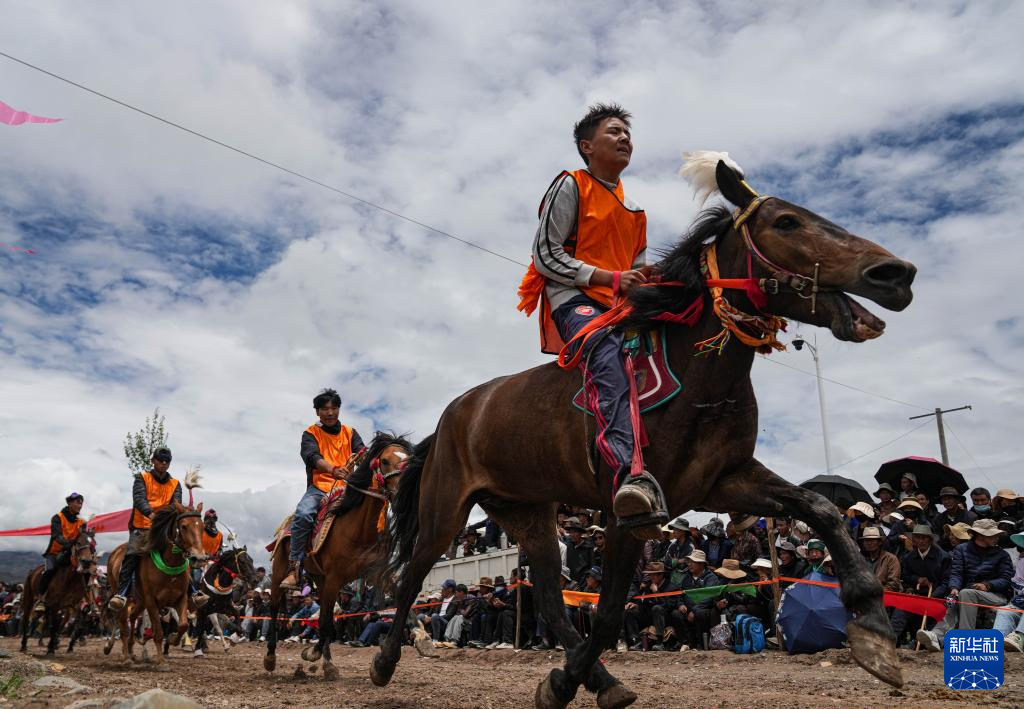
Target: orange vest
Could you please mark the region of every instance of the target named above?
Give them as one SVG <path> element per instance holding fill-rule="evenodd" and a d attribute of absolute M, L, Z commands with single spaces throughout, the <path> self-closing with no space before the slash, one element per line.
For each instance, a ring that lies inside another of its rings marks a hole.
<path fill-rule="evenodd" d="M 321 456 L 334 467 L 343 466 L 347 463 L 352 454 L 352 443 L 353 429 L 342 424 L 338 434 L 332 435 L 324 431 L 321 425 L 315 423 L 305 430 L 317 440 Z M 336 486 L 340 489 L 344 489 L 345 483 L 336 479 L 330 474 L 314 469 L 312 475 L 312 484 L 322 491 L 329 492 Z"/>
<path fill-rule="evenodd" d="M 75 522 L 68 521 L 63 512 L 57 513 L 60 519 L 62 536 L 67 540 L 73 541 L 77 538 L 84 523 L 80 516 Z M 51 543 L 48 554 L 56 554 L 62 551 L 63 547 L 54 540 Z"/>
<path fill-rule="evenodd" d="M 147 501 L 154 511 L 171 503 L 178 481 L 170 475 L 165 482 L 161 483 L 149 471 L 141 473 L 141 476 L 145 484 Z M 138 529 L 150 529 L 152 522 L 137 509 L 133 509 L 132 527 Z"/>
<path fill-rule="evenodd" d="M 622 180 L 612 190 L 593 177 L 587 170 L 581 169 L 567 174 L 572 176 L 577 186 L 579 201 L 575 234 L 563 245 L 566 253 L 590 265 L 609 271 L 631 270 L 637 257 L 646 247 L 646 213 L 642 210 L 632 211 L 625 207 Z M 520 302 L 518 308 L 529 316 L 540 302 L 541 308 L 540 319 L 541 347 L 544 353 L 557 354 L 564 345 L 562 338 L 550 316 L 550 306 L 543 291 L 546 281 L 532 262 L 519 287 Z M 614 296 L 609 286 L 587 286 L 580 289 L 590 298 L 609 307 L 613 306 Z"/>
<path fill-rule="evenodd" d="M 210 536 L 204 525 L 202 539 L 202 543 L 204 551 L 207 556 L 211 556 L 219 552 L 222 544 L 223 535 L 219 530 L 215 535 Z"/>

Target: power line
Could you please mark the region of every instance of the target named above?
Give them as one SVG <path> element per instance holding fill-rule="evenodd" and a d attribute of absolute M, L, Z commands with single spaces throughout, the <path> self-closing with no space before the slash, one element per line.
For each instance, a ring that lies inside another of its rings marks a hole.
<path fill-rule="evenodd" d="M 931 422 L 925 421 L 893 439 L 872 450 L 850 459 L 838 465 L 833 466 L 831 470 L 835 470 L 868 456 L 908 436 Z"/>
<path fill-rule="evenodd" d="M 371 201 L 234 146 L 135 106 L 8 54 L 0 51 L 0 56 L 58 80 L 79 89 L 199 138 L 310 183 L 323 188 L 412 224 L 485 252 L 509 262 L 524 267 L 528 265 L 515 259 L 474 242 L 467 240 Z"/>
<path fill-rule="evenodd" d="M 945 427 L 953 436 L 960 446 L 970 459 L 974 465 L 976 470 L 979 472 L 994 486 L 996 485 L 995 481 L 990 478 L 983 468 L 979 465 L 974 457 L 969 450 L 949 424 L 946 422 Z"/>
<path fill-rule="evenodd" d="M 826 377 L 821 377 L 821 380 L 849 389 L 865 394 L 916 409 L 929 410 L 928 408 L 873 392 Z M 805 374 L 814 377 L 818 377 L 815 373 L 793 366 L 769 357 L 765 355 L 758 355 L 761 359 Z"/>

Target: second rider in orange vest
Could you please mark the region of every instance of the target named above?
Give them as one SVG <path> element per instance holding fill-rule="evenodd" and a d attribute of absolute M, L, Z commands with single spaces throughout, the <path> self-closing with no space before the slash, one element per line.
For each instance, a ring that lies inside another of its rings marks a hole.
<path fill-rule="evenodd" d="M 341 398 L 334 389 L 323 389 L 312 402 L 320 422 L 308 427 L 301 436 L 300 454 L 306 466 L 307 488 L 294 513 L 291 531 L 290 564 L 289 572 L 280 585 L 287 589 L 299 589 L 301 580 L 301 569 L 310 535 L 322 500 L 335 488 L 344 488 L 344 481 L 350 471 L 345 467 L 354 452 L 363 448 L 362 439 L 354 429 L 339 422 Z"/>
<path fill-rule="evenodd" d="M 631 115 L 616 104 L 595 104 L 574 127 L 574 141 L 587 168 L 560 174 L 551 185 L 541 205 L 540 224 L 534 241 L 533 262 L 522 283 L 520 309 L 530 313 L 540 303 L 541 349 L 554 354 L 588 323 L 611 308 L 616 298 L 646 282 L 646 214 L 625 195 L 619 176 L 630 163 L 633 147 L 630 130 Z M 660 526 L 669 520 L 660 486 L 647 471 L 631 476 L 634 436 L 630 415 L 630 391 L 622 352 L 623 334 L 615 329 L 606 336 L 591 339 L 581 363 L 589 400 L 596 403 L 597 449 L 614 474 L 616 489 L 612 508 L 620 526 L 643 538 L 661 538 Z"/>

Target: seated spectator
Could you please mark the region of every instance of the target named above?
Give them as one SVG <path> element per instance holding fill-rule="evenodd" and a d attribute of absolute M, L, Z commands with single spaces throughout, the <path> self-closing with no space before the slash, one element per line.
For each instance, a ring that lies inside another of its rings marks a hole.
<path fill-rule="evenodd" d="M 645 541 L 642 556 L 643 561 L 645 565 L 654 561 L 662 561 L 669 546 L 672 540 L 670 535 L 672 531 L 671 527 L 667 524 L 661 527 L 661 535 L 659 539 L 650 539 Z"/>
<path fill-rule="evenodd" d="M 796 535 L 792 527 L 792 520 L 788 517 L 774 517 L 775 531 L 775 544 L 776 548 L 780 548 L 783 542 L 788 541 L 793 545 L 794 549 L 801 544 L 801 540 Z"/>
<path fill-rule="evenodd" d="M 1024 531 L 1024 507 L 1021 503 L 1024 499 L 1016 494 L 1013 490 L 1007 488 L 998 490 L 996 494 L 992 499 L 993 517 L 1003 534 L 1000 538 L 1000 546 L 1004 548 L 1014 548 L 1014 544 L 1010 539 L 1011 535 Z"/>
<path fill-rule="evenodd" d="M 1004 650 L 1018 652 L 1024 652 L 1024 613 L 1016 612 L 1024 610 L 1024 554 L 1018 560 L 1015 573 L 1011 580 L 1013 595 L 1009 604 L 1002 610 L 997 611 L 994 628 L 1004 636 Z M 1024 533 L 1011 534 L 1011 542 L 1020 549 L 1024 551 Z"/>
<path fill-rule="evenodd" d="M 972 505 L 970 511 L 975 515 L 977 519 L 990 518 L 994 518 L 994 512 L 991 495 L 987 488 L 978 487 L 971 490 L 970 494 L 972 501 Z"/>
<path fill-rule="evenodd" d="M 594 525 L 590 525 L 587 529 L 590 535 L 590 541 L 593 547 L 592 556 L 592 565 L 598 567 L 603 567 L 603 556 L 606 540 L 605 528 Z"/>
<path fill-rule="evenodd" d="M 565 565 L 568 566 L 574 582 L 581 582 L 588 569 L 593 566 L 593 545 L 583 537 L 584 529 L 576 517 L 570 517 L 565 521 L 566 539 L 566 552 Z"/>
<path fill-rule="evenodd" d="M 887 549 L 895 554 L 901 554 L 905 551 L 912 549 L 911 531 L 919 523 L 929 524 L 924 515 L 922 506 L 914 499 L 906 499 L 899 504 L 899 513 L 903 516 L 903 520 L 893 523 L 887 538 Z"/>
<path fill-rule="evenodd" d="M 441 604 L 420 616 L 419 620 L 430 632 L 435 644 L 444 641 L 444 631 L 457 610 L 458 605 L 452 605 L 458 584 L 452 579 L 447 579 L 442 583 L 441 598 Z"/>
<path fill-rule="evenodd" d="M 668 604 L 679 600 L 675 597 L 635 598 L 641 595 L 670 593 L 677 590 L 667 578 L 664 562 L 653 561 L 643 571 L 641 584 L 631 589 L 625 608 L 625 630 L 627 642 L 632 650 L 645 650 L 641 634 L 642 627 L 644 636 L 654 644 L 651 649 L 664 650 L 662 643 L 665 633 Z"/>
<path fill-rule="evenodd" d="M 666 569 L 673 583 L 678 585 L 686 571 L 687 563 L 685 559 L 694 549 L 689 536 L 689 522 L 680 516 L 669 523 L 671 540 L 661 561 L 666 565 Z"/>
<path fill-rule="evenodd" d="M 504 606 L 504 602 L 501 597 L 495 597 L 496 582 L 489 577 L 484 576 L 479 579 L 477 586 L 478 607 L 472 618 L 469 631 L 469 640 L 466 647 L 481 649 L 491 644 L 498 615 Z M 499 577 L 502 582 L 502 596 L 507 593 L 503 577 Z"/>
<path fill-rule="evenodd" d="M 359 648 L 369 647 L 377 644 L 381 635 L 386 634 L 394 621 L 393 613 L 384 612 L 384 608 L 388 608 L 393 604 L 393 600 L 387 597 L 383 590 L 366 582 L 364 586 L 361 602 L 363 611 L 366 611 L 362 617 L 363 625 L 362 631 L 357 639 L 348 643 L 349 646 Z"/>
<path fill-rule="evenodd" d="M 971 526 L 972 540 L 955 547 L 952 553 L 949 582 L 950 596 L 964 603 L 950 604 L 944 619 L 937 624 L 933 630 L 919 630 L 916 638 L 925 650 L 938 652 L 942 650 L 944 635 L 950 629 L 976 629 L 978 606 L 968 604 L 980 604 L 997 606 L 1006 604 L 1012 591 L 1011 580 L 1015 572 L 1009 554 L 998 546 L 999 528 L 993 519 L 979 519 Z"/>
<path fill-rule="evenodd" d="M 920 489 L 915 492 L 915 498 L 921 506 L 923 510 L 925 521 L 927 524 L 931 525 L 933 519 L 939 514 L 937 508 L 926 491 Z"/>
<path fill-rule="evenodd" d="M 597 612 L 597 604 L 590 601 L 585 600 L 580 602 L 575 613 L 569 613 L 571 621 L 585 639 L 591 633 L 593 618 Z M 595 594 L 601 594 L 602 569 L 595 566 L 588 570 L 583 582 L 577 585 L 576 590 L 586 593 Z"/>
<path fill-rule="evenodd" d="M 963 523 L 958 523 L 954 525 L 948 525 L 944 527 L 944 537 L 949 544 L 950 550 L 963 543 L 971 539 L 970 525 Z"/>
<path fill-rule="evenodd" d="M 796 553 L 796 548 L 792 542 L 787 540 L 778 548 L 779 570 L 779 575 L 783 577 L 796 578 L 803 578 L 806 573 L 807 564 L 804 560 L 799 558 Z M 785 588 L 792 584 L 791 582 L 780 581 L 780 588 Z"/>
<path fill-rule="evenodd" d="M 359 615 L 352 615 L 362 613 L 364 609 L 351 585 L 346 585 L 340 590 L 336 608 L 336 614 L 344 616 L 336 621 L 337 642 L 347 643 L 359 639 L 361 622 Z"/>
<path fill-rule="evenodd" d="M 823 573 L 822 569 L 822 565 L 827 552 L 824 542 L 818 539 L 812 539 L 807 542 L 807 557 L 806 555 L 807 568 L 804 577 L 808 576 L 812 573 Z"/>
<path fill-rule="evenodd" d="M 915 495 L 918 485 L 916 475 L 907 471 L 901 477 L 899 482 L 900 490 L 898 497 L 899 501 L 901 502 L 907 499 L 916 499 Z"/>
<path fill-rule="evenodd" d="M 899 591 L 901 587 L 901 572 L 899 559 L 893 554 L 882 548 L 884 542 L 881 530 L 875 526 L 869 526 L 864 529 L 860 539 L 860 543 L 862 550 L 862 556 L 866 559 L 874 574 L 885 590 L 894 591 Z"/>
<path fill-rule="evenodd" d="M 703 647 L 703 637 L 717 618 L 713 605 L 713 599 L 694 601 L 684 595 L 680 598 L 670 598 L 672 611 L 669 615 L 669 621 L 681 642 L 690 647 Z M 686 559 L 689 563 L 688 570 L 680 586 L 681 591 L 721 585 L 718 577 L 708 569 L 706 555 L 701 550 L 696 550 Z"/>
<path fill-rule="evenodd" d="M 292 599 L 301 599 L 301 604 L 298 610 L 289 618 L 291 635 L 285 641 L 292 642 L 304 642 L 316 639 L 316 629 L 315 620 L 318 616 L 320 608 L 315 601 L 312 593 L 302 596 L 301 591 L 292 591 Z"/>
<path fill-rule="evenodd" d="M 480 554 L 486 553 L 487 549 L 486 545 L 481 538 L 479 531 L 469 526 L 464 532 L 463 541 L 456 554 L 457 558 L 462 558 Z"/>
<path fill-rule="evenodd" d="M 713 523 L 717 520 L 713 520 L 702 530 L 706 538 L 699 547 L 705 554 L 708 564 L 716 567 L 731 554 L 732 544 L 726 537 L 724 525 L 718 519 L 718 524 Z"/>
<path fill-rule="evenodd" d="M 849 507 L 846 514 L 847 524 L 847 529 L 851 536 L 855 539 L 859 538 L 862 529 L 867 526 L 875 523 L 876 513 L 873 507 L 866 502 L 860 501 Z"/>
<path fill-rule="evenodd" d="M 760 618 L 767 634 L 772 634 L 771 612 L 774 602 L 774 596 L 773 585 L 766 584 L 756 587 L 757 597 L 751 602 L 750 606 L 759 612 L 753 614 Z M 772 578 L 772 564 L 769 558 L 760 557 L 751 564 L 751 569 L 756 581 L 766 581 Z"/>
<path fill-rule="evenodd" d="M 837 577 L 831 555 L 827 552 L 821 566 L 823 574 L 834 578 Z"/>
<path fill-rule="evenodd" d="M 947 595 L 950 566 L 950 556 L 935 543 L 931 526 L 921 524 L 914 528 L 912 535 L 914 549 L 904 553 L 901 559 L 902 584 L 905 592 L 920 595 L 943 598 Z M 898 609 L 892 612 L 891 625 L 896 638 L 897 646 L 901 644 L 903 633 L 909 628 L 920 628 L 922 618 L 907 611 Z M 935 621 L 929 620 L 930 625 L 935 625 Z"/>
<path fill-rule="evenodd" d="M 942 531 L 945 526 L 961 523 L 971 524 L 977 519 L 976 515 L 966 509 L 966 498 L 958 493 L 954 487 L 943 487 L 939 493 L 939 500 L 945 510 L 937 515 L 931 520 L 931 527 L 935 535 L 940 538 L 939 545 L 948 552 L 953 548 L 942 540 Z"/>
<path fill-rule="evenodd" d="M 752 596 L 745 592 L 730 589 L 726 587 L 719 596 L 713 599 L 713 607 L 717 612 L 725 614 L 730 622 L 739 614 L 750 614 L 758 617 L 767 616 L 767 608 L 761 607 L 756 596 Z M 714 574 L 725 584 L 739 584 L 743 582 L 752 580 L 735 559 L 727 559 L 723 561 L 723 566 L 714 570 Z"/>
<path fill-rule="evenodd" d="M 442 641 L 435 643 L 435 647 L 439 647 L 453 649 L 461 646 L 464 628 L 466 627 L 467 617 L 471 622 L 473 613 L 468 610 L 475 606 L 476 598 L 470 595 L 467 586 L 463 584 L 457 584 L 455 594 L 446 611 L 451 615 L 445 627 Z"/>
<path fill-rule="evenodd" d="M 888 502 L 894 501 L 895 497 L 895 491 L 889 483 L 882 483 L 874 493 L 874 496 L 879 499 L 879 506 L 881 506 Z"/>
<path fill-rule="evenodd" d="M 739 561 L 741 565 L 748 566 L 760 556 L 761 549 L 759 540 L 750 530 L 758 520 L 757 516 L 747 515 L 731 522 L 727 527 L 727 535 L 731 534 L 730 539 L 732 543 L 729 558 Z"/>

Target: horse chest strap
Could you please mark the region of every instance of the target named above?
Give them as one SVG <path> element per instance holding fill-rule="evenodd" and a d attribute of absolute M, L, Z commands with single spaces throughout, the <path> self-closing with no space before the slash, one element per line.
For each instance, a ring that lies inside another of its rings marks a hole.
<path fill-rule="evenodd" d="M 164 574 L 170 576 L 176 576 L 181 574 L 188 570 L 189 566 L 189 562 L 187 558 L 180 566 L 171 566 L 165 563 L 160 554 L 157 550 L 150 550 L 150 556 L 151 560 L 158 570 Z"/>

